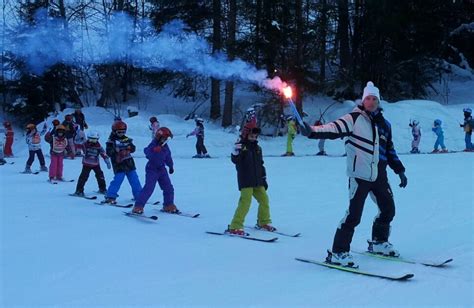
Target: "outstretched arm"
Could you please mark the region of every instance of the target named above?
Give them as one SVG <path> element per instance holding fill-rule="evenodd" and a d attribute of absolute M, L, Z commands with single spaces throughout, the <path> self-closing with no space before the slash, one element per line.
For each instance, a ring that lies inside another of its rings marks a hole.
<path fill-rule="evenodd" d="M 311 126 L 306 124 L 304 129 L 307 131 L 309 128 L 310 132 L 306 134 L 308 138 L 315 139 L 334 139 L 341 138 L 349 136 L 352 132 L 356 114 L 349 113 L 345 115 L 337 120 L 324 125 L 316 126 Z"/>

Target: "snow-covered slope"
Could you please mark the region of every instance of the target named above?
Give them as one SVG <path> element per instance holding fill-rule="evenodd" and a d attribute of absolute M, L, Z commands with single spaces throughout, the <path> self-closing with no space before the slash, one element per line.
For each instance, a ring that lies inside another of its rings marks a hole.
<path fill-rule="evenodd" d="M 184 137 L 194 126 L 192 121 L 186 122 L 175 116 L 158 114 L 161 123 L 171 128 L 175 137 L 169 144 L 175 158 L 175 172 L 172 176 L 178 206 L 182 211 L 202 213 L 199 219 L 160 214 L 158 206 L 147 205 L 145 213 L 160 216 L 157 222 L 147 223 L 123 216 L 121 209 L 96 205 L 92 201 L 66 196 L 75 190 L 75 183 L 48 184 L 45 172 L 35 175 L 18 174 L 24 167 L 27 152 L 22 142 L 15 143 L 15 164 L 2 166 L 0 172 L 1 265 L 0 306 L 199 306 L 347 306 L 354 305 L 375 306 L 473 306 L 473 202 L 474 158 L 472 153 L 433 155 L 405 155 L 401 158 L 407 169 L 408 188 L 399 189 L 397 176 L 390 172 L 397 208 L 391 239 L 404 256 L 420 259 L 438 260 L 453 257 L 454 261 L 450 267 L 439 269 L 356 256 L 362 269 L 384 273 L 415 273 L 415 278 L 405 284 L 358 276 L 295 261 L 295 256 L 323 260 L 331 245 L 334 232 L 347 207 L 347 179 L 345 175 L 345 159 L 338 157 L 267 157 L 265 161 L 268 177 L 273 224 L 283 231 L 303 233 L 301 238 L 281 238 L 271 244 L 205 234 L 206 230 L 223 231 L 230 222 L 239 198 L 234 167 L 227 156 L 237 135 L 224 131 L 213 124 L 206 124 L 206 146 L 215 159 L 199 160 L 189 159 L 194 153 L 194 139 Z M 384 104 L 386 117 L 392 122 L 396 147 L 401 152 L 409 151 L 411 135 L 407 125 L 410 118 L 419 118 L 424 129 L 421 150 L 430 151 L 434 140 L 429 129 L 434 118 L 443 119 L 447 146 L 451 149 L 464 149 L 463 133 L 458 124 L 462 119 L 462 106 L 446 107 L 424 101 L 408 101 L 398 104 Z M 149 143 L 148 119 L 151 114 L 144 113 L 137 117 L 126 119 L 130 135 L 141 149 Z M 364 249 L 370 235 L 372 219 L 376 214 L 376 206 L 368 198 L 362 221 L 354 237 L 353 248 Z M 100 131 L 102 143 L 108 136 L 113 115 L 99 108 L 84 108 L 91 129 Z M 265 138 L 261 143 L 265 154 L 284 153 L 286 137 Z M 318 142 L 298 136 L 294 142 L 297 155 L 315 153 Z M 64 177 L 77 180 L 81 169 L 80 160 L 65 160 Z M 135 154 L 139 176 L 143 183 L 146 160 L 141 150 Z M 124 181 L 118 201 L 131 203 L 131 188 Z M 327 142 L 328 153 L 341 154 L 343 150 L 341 141 Z M 98 188 L 92 174 L 84 190 L 89 194 Z M 255 223 L 257 207 L 255 201 L 247 218 L 247 224 Z M 353 108 L 349 102 L 329 116 L 336 117 Z M 163 200 L 158 186 L 151 200 Z M 104 169 L 108 184 L 112 178 L 112 171 Z"/>

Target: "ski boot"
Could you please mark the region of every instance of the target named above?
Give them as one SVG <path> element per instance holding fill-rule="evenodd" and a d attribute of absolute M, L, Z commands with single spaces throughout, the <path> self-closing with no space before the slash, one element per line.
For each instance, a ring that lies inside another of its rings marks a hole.
<path fill-rule="evenodd" d="M 296 155 L 292 152 L 286 152 L 287 153 L 280 155 L 283 157 L 287 157 L 294 156 Z"/>
<path fill-rule="evenodd" d="M 434 153 L 439 153 L 441 152 L 437 149 L 435 149 L 431 152 L 429 153 L 436 154 Z"/>
<path fill-rule="evenodd" d="M 321 151 L 317 153 L 316 156 L 327 156 L 327 155 L 325 151 Z"/>
<path fill-rule="evenodd" d="M 114 199 L 116 198 L 112 198 L 106 197 L 104 201 L 101 203 L 108 204 L 117 204 L 116 200 Z"/>
<path fill-rule="evenodd" d="M 99 189 L 97 193 L 104 195 L 106 195 L 107 191 L 105 188 L 105 190 Z"/>
<path fill-rule="evenodd" d="M 344 267 L 358 268 L 358 265 L 356 265 L 351 254 L 347 252 L 334 253 L 328 250 L 328 255 L 326 258 L 326 263 L 343 266 Z"/>
<path fill-rule="evenodd" d="M 43 172 L 48 172 L 48 167 L 44 165 L 40 167 L 40 171 Z"/>
<path fill-rule="evenodd" d="M 227 228 L 229 229 L 225 230 L 225 233 L 233 235 L 244 236 L 246 235 L 245 231 L 242 229 L 233 229 Z"/>
<path fill-rule="evenodd" d="M 3 165 L 7 163 L 5 159 L 0 159 L 0 165 Z"/>
<path fill-rule="evenodd" d="M 204 154 L 203 158 L 211 158 L 211 156 L 210 155 L 206 153 L 207 154 Z"/>
<path fill-rule="evenodd" d="M 444 153 L 448 153 L 448 151 L 445 147 L 445 149 L 443 149 L 439 152 Z"/>
<path fill-rule="evenodd" d="M 378 254 L 386 256 L 395 257 L 399 257 L 400 255 L 398 251 L 394 249 L 392 244 L 388 242 L 382 242 L 368 241 L 369 246 L 368 247 L 368 252 L 375 254 Z"/>
<path fill-rule="evenodd" d="M 197 154 L 193 156 L 191 157 L 193 158 L 203 158 L 203 155 L 201 154 Z"/>
<path fill-rule="evenodd" d="M 273 232 L 278 230 L 270 224 L 259 225 L 258 222 L 255 226 L 256 229 L 260 230 L 264 230 L 269 232 Z"/>
<path fill-rule="evenodd" d="M 171 205 L 165 205 L 162 210 L 167 213 L 173 213 L 171 214 L 179 213 L 179 211 L 175 205 L 173 204 L 169 204 Z"/>
<path fill-rule="evenodd" d="M 85 196 L 84 192 L 81 192 L 77 191 L 72 195 L 80 197 L 84 197 Z"/>
<path fill-rule="evenodd" d="M 132 213 L 140 215 L 143 214 L 144 210 L 144 209 L 145 208 L 141 207 L 135 205 L 132 210 Z"/>
<path fill-rule="evenodd" d="M 26 166 L 24 171 L 21 173 L 30 174 L 32 173 L 30 166 Z"/>

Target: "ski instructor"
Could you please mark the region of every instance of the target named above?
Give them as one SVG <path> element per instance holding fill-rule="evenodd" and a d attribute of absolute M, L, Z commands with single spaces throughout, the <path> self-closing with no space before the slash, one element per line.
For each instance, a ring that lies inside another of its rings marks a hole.
<path fill-rule="evenodd" d="M 392 191 L 389 184 L 386 171 L 387 165 L 400 177 L 401 182 L 399 186 L 404 188 L 407 184 L 407 179 L 404 173 L 405 169 L 397 155 L 392 140 L 391 124 L 383 117 L 379 91 L 370 80 L 364 89 L 361 104 L 350 113 L 328 124 L 319 126 L 311 126 L 305 122 L 301 130 L 304 135 L 312 139 L 334 139 L 346 137 L 345 145 L 347 156 L 347 174 L 349 178 L 349 191 L 350 201 L 349 208 L 336 231 L 332 249 L 327 258 L 327 262 L 344 266 L 354 267 L 356 266 L 350 253 L 350 246 L 355 228 L 360 222 L 365 201 L 369 192 L 379 209 L 379 213 L 375 218 L 372 228 L 372 240 L 369 244 L 369 252 L 396 257 L 400 255 L 388 241 L 390 233 L 390 224 L 395 214 L 395 206 Z"/>

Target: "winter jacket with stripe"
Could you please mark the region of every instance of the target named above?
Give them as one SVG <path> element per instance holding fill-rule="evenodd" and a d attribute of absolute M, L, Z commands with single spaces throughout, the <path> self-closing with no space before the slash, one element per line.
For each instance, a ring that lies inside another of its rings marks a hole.
<path fill-rule="evenodd" d="M 350 113 L 345 115 L 337 120 L 324 125 L 311 127 L 312 133 L 307 137 L 315 139 L 334 139 L 346 137 L 345 146 L 347 157 L 347 176 L 353 177 L 372 182 L 376 180 L 379 172 L 379 168 L 385 168 L 387 164 L 398 174 L 405 171 L 405 170 L 397 155 L 393 145 L 390 124 L 385 120 L 380 111 L 377 120 L 375 120 L 363 110 L 362 106 L 358 106 Z"/>

